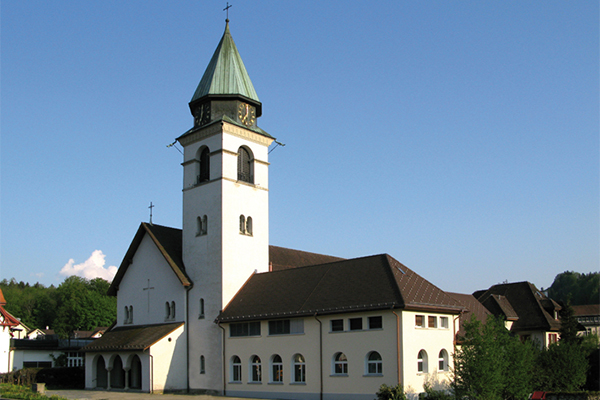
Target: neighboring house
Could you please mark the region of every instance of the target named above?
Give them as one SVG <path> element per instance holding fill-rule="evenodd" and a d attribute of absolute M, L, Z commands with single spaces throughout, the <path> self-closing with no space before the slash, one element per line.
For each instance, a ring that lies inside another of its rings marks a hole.
<path fill-rule="evenodd" d="M 559 337 L 560 322 L 558 316 L 561 307 L 542 293 L 532 284 L 528 282 L 497 284 L 486 290 L 477 291 L 472 295 L 494 315 L 499 315 L 511 322 L 510 331 L 517 335 L 523 340 L 530 339 L 541 346 L 546 347 L 550 344 L 558 341 Z"/>
<path fill-rule="evenodd" d="M 16 318 L 3 308 L 5 307 L 6 301 L 0 288 L 0 373 L 5 373 L 11 371 L 10 364 L 11 366 L 10 340 L 16 335 L 19 336 L 28 329 Z"/>
<path fill-rule="evenodd" d="M 582 335 L 592 335 L 594 334 L 600 336 L 600 304 L 594 304 L 592 305 L 580 305 L 572 306 L 574 311 L 574 315 L 577 319 L 580 324 L 585 327 L 585 331 L 582 332 Z"/>
<path fill-rule="evenodd" d="M 64 354 L 66 357 L 65 366 L 71 367 L 75 367 L 84 365 L 84 353 L 79 350 L 96 339 L 91 338 L 79 339 L 58 339 L 56 335 L 44 336 L 40 335 L 35 339 L 12 339 L 10 344 L 11 348 L 11 359 L 10 370 L 18 370 L 24 368 L 28 368 L 53 367 L 57 366 L 57 360 Z"/>

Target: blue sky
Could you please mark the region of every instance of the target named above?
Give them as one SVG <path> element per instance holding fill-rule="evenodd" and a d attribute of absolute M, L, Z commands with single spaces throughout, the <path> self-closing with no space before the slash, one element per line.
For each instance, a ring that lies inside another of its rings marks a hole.
<path fill-rule="evenodd" d="M 547 288 L 558 273 L 568 270 L 587 272 L 599 270 L 599 8 L 597 1 L 353 1 L 237 1 L 229 11 L 231 32 L 264 108 L 258 125 L 285 144 L 270 153 L 270 242 L 275 245 L 345 257 L 388 253 L 444 290 L 469 293 L 503 281 L 529 281 Z M 175 149 L 165 147 L 193 125 L 188 104 L 224 29 L 224 1 L 2 1 L 1 16 L 1 278 L 58 285 L 69 273 L 107 274 L 109 268 L 119 265 L 141 221 L 149 221 L 149 202 L 155 203 L 153 223 L 181 228 L 182 155 Z"/>

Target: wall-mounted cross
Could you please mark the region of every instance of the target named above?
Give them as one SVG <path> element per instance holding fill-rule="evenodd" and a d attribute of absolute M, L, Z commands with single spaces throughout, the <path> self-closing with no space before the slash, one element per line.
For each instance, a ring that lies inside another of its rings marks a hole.
<path fill-rule="evenodd" d="M 143 291 L 147 291 L 148 296 L 148 314 L 150 310 L 150 305 L 149 307 L 150 301 L 150 290 L 154 289 L 154 287 L 150 287 L 149 278 L 147 281 L 147 287 L 143 288 Z"/>

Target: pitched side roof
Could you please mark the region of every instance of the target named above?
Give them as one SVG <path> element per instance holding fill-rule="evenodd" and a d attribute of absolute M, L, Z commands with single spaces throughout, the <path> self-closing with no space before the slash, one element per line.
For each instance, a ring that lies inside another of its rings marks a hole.
<path fill-rule="evenodd" d="M 286 248 L 271 245 L 269 248 L 269 254 L 270 270 L 276 271 L 293 268 L 315 265 L 323 264 L 331 262 L 344 260 L 343 258 L 320 254 Z"/>
<path fill-rule="evenodd" d="M 455 299 L 462 304 L 465 308 L 464 312 L 461 315 L 459 322 L 459 330 L 456 336 L 461 337 L 465 335 L 464 325 L 465 323 L 470 321 L 473 317 L 484 323 L 491 314 L 474 296 L 470 294 L 466 294 L 446 292 L 449 295 Z"/>
<path fill-rule="evenodd" d="M 600 304 L 594 304 L 590 305 L 577 305 L 571 306 L 574 312 L 575 317 L 576 316 L 600 316 Z"/>
<path fill-rule="evenodd" d="M 458 302 L 430 283 L 388 255 L 383 254 L 373 256 L 337 261 L 319 265 L 286 269 L 253 275 L 240 290 L 218 317 L 218 321 L 252 320 L 296 316 L 393 308 L 441 310 L 458 314 L 462 307 Z"/>
<path fill-rule="evenodd" d="M 182 256 L 182 231 L 179 229 L 145 223 L 141 224 L 108 290 L 109 295 L 116 296 L 119 285 L 125 274 L 144 236 L 148 235 L 152 240 L 166 261 L 178 278 L 183 286 L 187 286 L 191 285 L 191 281 L 185 271 Z"/>
<path fill-rule="evenodd" d="M 0 305 L 0 326 L 13 327 L 20 325 L 23 325 L 26 329 L 27 327 L 23 324 L 15 317 L 7 311 L 6 311 L 2 305 Z"/>
<path fill-rule="evenodd" d="M 228 21 L 227 22 L 225 31 L 193 96 L 191 102 L 208 95 L 240 95 L 259 103 L 258 97 L 234 42 L 230 33 Z"/>
<path fill-rule="evenodd" d="M 163 338 L 184 324 L 184 322 L 152 325 L 128 326 L 123 326 L 115 328 L 106 333 L 101 337 L 81 349 L 81 351 L 88 352 L 123 351 L 144 351 Z"/>
<path fill-rule="evenodd" d="M 489 304 L 498 304 L 497 302 L 491 303 L 490 297 L 497 295 L 504 296 L 513 308 L 514 312 L 518 315 L 518 319 L 511 327 L 511 331 L 528 331 L 533 330 L 554 331 L 558 331 L 561 323 L 557 320 L 544 309 L 543 302 L 548 303 L 548 298 L 543 294 L 532 284 L 528 282 L 518 282 L 516 283 L 498 284 L 491 287 L 485 291 L 478 291 L 473 294 L 479 301 L 487 307 Z M 489 312 L 495 313 L 496 309 L 488 307 Z"/>

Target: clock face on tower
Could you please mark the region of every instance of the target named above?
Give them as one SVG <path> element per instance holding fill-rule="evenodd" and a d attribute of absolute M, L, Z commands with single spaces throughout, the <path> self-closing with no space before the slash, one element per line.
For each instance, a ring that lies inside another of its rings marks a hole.
<path fill-rule="evenodd" d="M 247 126 L 251 126 L 254 125 L 256 118 L 255 112 L 256 112 L 254 107 L 248 104 L 244 103 L 240 103 L 238 107 L 238 117 L 241 123 Z"/>
<path fill-rule="evenodd" d="M 206 103 L 196 108 L 194 115 L 195 126 L 200 126 L 205 124 L 209 122 L 210 120 L 210 103 Z"/>

